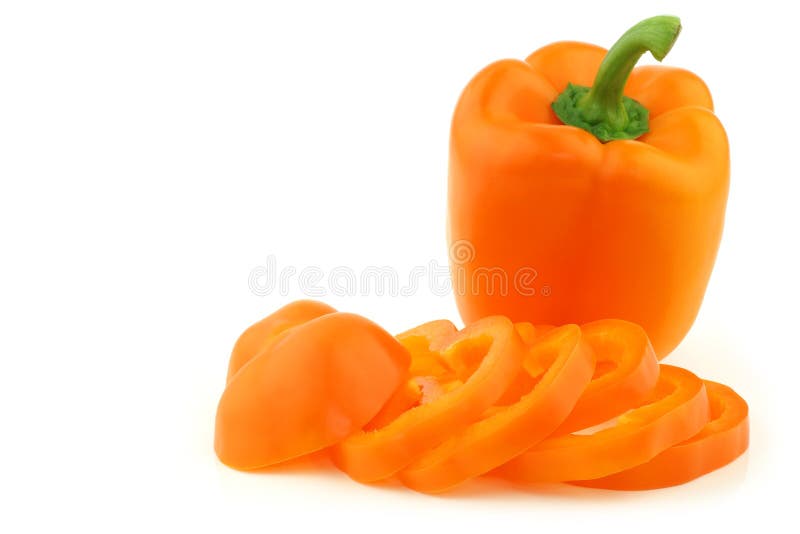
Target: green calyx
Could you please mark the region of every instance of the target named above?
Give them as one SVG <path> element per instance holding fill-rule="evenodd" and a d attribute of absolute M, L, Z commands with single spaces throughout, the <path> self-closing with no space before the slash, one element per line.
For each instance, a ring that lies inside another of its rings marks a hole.
<path fill-rule="evenodd" d="M 570 84 L 551 106 L 561 121 L 565 124 L 579 127 L 591 133 L 601 141 L 605 142 L 622 139 L 635 139 L 647 132 L 649 127 L 649 112 L 643 105 L 631 98 L 622 96 L 621 101 L 621 107 L 615 106 L 613 110 L 614 118 L 610 120 L 605 110 L 581 105 L 587 98 L 591 91 L 589 87 Z"/>
<path fill-rule="evenodd" d="M 624 87 L 630 74 L 640 57 L 648 50 L 660 62 L 672 47 L 681 29 L 680 19 L 673 16 L 657 16 L 643 20 L 628 30 L 609 50 L 599 68 L 592 88 L 571 84 L 558 97 L 552 105 L 554 112 L 564 124 L 579 127 L 593 134 L 602 142 L 623 139 L 635 139 L 647 132 L 649 127 L 649 111 L 638 102 L 623 95 Z"/>

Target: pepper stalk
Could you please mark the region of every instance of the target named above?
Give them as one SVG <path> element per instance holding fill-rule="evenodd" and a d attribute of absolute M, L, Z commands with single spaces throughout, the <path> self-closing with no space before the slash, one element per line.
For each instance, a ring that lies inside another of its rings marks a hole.
<path fill-rule="evenodd" d="M 649 111 L 638 102 L 622 94 L 629 75 L 642 55 L 648 51 L 659 61 L 663 60 L 674 44 L 681 30 L 679 17 L 663 15 L 645 19 L 627 30 L 607 53 L 601 64 L 591 87 L 569 84 L 553 103 L 552 108 L 560 120 L 565 124 L 579 127 L 593 134 L 602 142 L 621 139 L 635 139 L 647 132 L 649 128 Z"/>

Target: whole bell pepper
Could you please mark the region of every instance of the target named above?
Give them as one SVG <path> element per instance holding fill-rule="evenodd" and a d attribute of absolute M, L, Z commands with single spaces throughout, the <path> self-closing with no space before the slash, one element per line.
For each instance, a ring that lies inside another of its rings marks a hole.
<path fill-rule="evenodd" d="M 712 96 L 701 79 L 686 70 L 661 66 L 633 67 L 647 50 L 659 61 L 669 52 L 681 28 L 677 17 L 662 16 L 644 20 L 627 31 L 610 50 L 577 42 L 558 42 L 534 52 L 525 61 L 501 60 L 487 67 L 467 85 L 455 109 L 451 132 L 448 204 L 448 235 L 454 291 L 462 318 L 467 324 L 487 315 L 502 314 L 517 322 L 580 324 L 612 316 L 643 325 L 659 358 L 666 356 L 682 340 L 696 317 L 715 259 L 722 232 L 729 185 L 729 150 L 725 130 L 713 112 Z"/>

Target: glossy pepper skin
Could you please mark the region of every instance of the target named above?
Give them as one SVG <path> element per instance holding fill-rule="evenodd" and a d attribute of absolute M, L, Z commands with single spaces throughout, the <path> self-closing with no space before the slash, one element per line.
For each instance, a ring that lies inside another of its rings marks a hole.
<path fill-rule="evenodd" d="M 290 330 L 320 316 L 336 312 L 335 309 L 321 302 L 310 300 L 299 300 L 290 303 L 252 325 L 245 330 L 236 341 L 229 362 L 227 382 L 230 382 L 237 372 L 251 360 L 287 335 Z"/>
<path fill-rule="evenodd" d="M 265 467 L 324 449 L 356 432 L 373 419 L 406 379 L 410 362 L 410 354 L 393 336 L 374 323 L 358 315 L 339 312 L 326 313 L 326 309 L 301 302 L 291 308 L 303 308 L 305 313 L 288 315 L 285 308 L 272 316 L 281 315 L 295 323 L 244 364 L 229 380 L 219 402 L 216 417 L 214 446 L 219 459 L 228 466 L 243 470 Z M 312 316 L 308 309 L 325 312 L 302 323 L 299 315 Z M 238 357 L 235 350 L 231 360 Z"/>
<path fill-rule="evenodd" d="M 486 315 L 503 314 L 515 321 L 557 324 L 584 323 L 614 316 L 643 325 L 659 358 L 668 355 L 686 335 L 698 312 L 715 259 L 722 232 L 729 185 L 729 150 L 725 130 L 713 112 L 712 98 L 702 79 L 684 69 L 648 65 L 632 70 L 623 91 L 649 110 L 649 132 L 635 139 L 602 141 L 584 129 L 563 124 L 551 107 L 569 83 L 591 86 L 607 51 L 595 45 L 561 41 L 539 49 L 524 61 L 502 60 L 488 66 L 466 85 L 455 110 L 451 128 L 448 204 L 448 236 L 455 293 L 460 313 L 466 324 Z M 506 290 L 486 272 L 505 272 Z M 469 242 L 469 254 L 457 254 L 455 248 Z"/>

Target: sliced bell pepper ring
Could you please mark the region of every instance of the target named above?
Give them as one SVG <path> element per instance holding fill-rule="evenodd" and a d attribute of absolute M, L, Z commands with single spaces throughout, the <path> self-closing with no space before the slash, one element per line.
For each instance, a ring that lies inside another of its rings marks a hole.
<path fill-rule="evenodd" d="M 423 391 L 416 379 L 411 379 L 406 381 L 396 390 L 392 396 L 381 409 L 376 416 L 363 427 L 363 430 L 368 431 L 375 430 L 384 426 L 395 419 L 404 412 L 420 404 L 423 396 Z"/>
<path fill-rule="evenodd" d="M 411 365 L 409 371 L 410 376 L 443 376 L 449 374 L 450 370 L 440 357 L 440 352 L 458 332 L 457 328 L 448 320 L 435 320 L 420 325 L 395 336 L 400 343 L 408 349 L 411 356 Z"/>
<path fill-rule="evenodd" d="M 527 367 L 521 368 L 515 379 L 503 394 L 496 402 L 496 406 L 507 406 L 516 403 L 524 395 L 532 391 L 546 369 L 548 365 L 541 365 L 541 368 L 532 374 L 527 371 Z M 527 347 L 531 347 L 534 343 L 539 332 L 531 323 L 523 322 L 519 322 L 514 325 L 517 333 Z M 529 362 L 533 361 L 530 355 L 530 349 L 527 349 L 526 355 L 523 359 L 523 366 L 529 365 Z"/>
<path fill-rule="evenodd" d="M 531 357 L 537 358 L 538 353 L 547 353 L 552 364 L 534 387 L 515 403 L 491 411 L 489 415 L 452 436 L 445 442 L 421 456 L 397 475 L 406 486 L 418 491 L 432 493 L 444 491 L 471 478 L 487 472 L 515 457 L 548 436 L 565 420 L 592 377 L 594 369 L 594 358 L 591 348 L 583 341 L 580 328 L 576 325 L 566 325 L 553 330 L 535 341 L 531 348 Z"/>
<path fill-rule="evenodd" d="M 253 358 L 235 374 L 224 390 L 218 406 L 215 434 L 215 450 L 222 463 L 238 469 L 252 469 L 270 465 L 328 447 L 359 430 L 374 417 L 402 383 L 406 380 L 410 357 L 407 350 L 392 336 L 374 323 L 358 315 L 338 312 L 324 315 L 291 329 L 277 342 Z"/>
<path fill-rule="evenodd" d="M 514 403 L 523 395 L 530 392 L 553 362 L 553 356 L 545 353 L 537 352 L 531 353 L 530 350 L 523 360 L 523 369 L 509 388 L 498 401 L 498 405 L 503 406 Z M 514 323 L 517 332 L 528 347 L 532 346 L 538 338 L 556 328 L 552 325 L 533 325 L 527 322 Z"/>
<path fill-rule="evenodd" d="M 658 360 L 646 334 L 640 326 L 623 320 L 610 319 L 597 321 L 581 326 L 585 341 L 591 345 L 596 359 L 594 376 L 569 416 L 554 433 L 559 436 L 602 423 L 645 401 L 655 387 L 659 374 Z M 552 363 L 552 355 L 544 353 L 529 353 L 523 361 L 526 372 L 522 372 L 497 404 L 506 405 L 512 401 L 515 394 L 518 399 L 522 391 L 530 391 L 532 385 Z M 517 331 L 529 346 L 555 327 L 548 325 L 538 325 L 534 327 L 528 323 L 516 323 Z"/>
<path fill-rule="evenodd" d="M 408 410 L 382 428 L 371 432 L 362 432 L 349 437 L 331 448 L 331 456 L 337 467 L 359 482 L 372 482 L 392 476 L 426 451 L 436 446 L 480 417 L 503 393 L 519 371 L 525 347 L 510 320 L 504 317 L 494 316 L 476 322 L 459 332 L 441 354 L 450 367 L 464 372 L 477 364 L 475 369 L 462 384 L 431 401 Z"/>
<path fill-rule="evenodd" d="M 418 326 L 395 336 L 398 341 L 409 350 L 411 361 L 408 373 L 412 378 L 403 384 L 375 417 L 365 426 L 363 430 L 374 430 L 382 427 L 398 417 L 402 413 L 425 401 L 430 401 L 432 395 L 437 396 L 441 395 L 441 387 L 436 377 L 441 378 L 452 374 L 439 357 L 439 351 L 457 332 L 457 328 L 449 320 L 435 320 Z"/>
<path fill-rule="evenodd" d="M 616 426 L 604 429 L 589 435 L 570 434 L 546 439 L 529 450 L 496 470 L 498 474 L 519 482 L 552 482 L 597 479 L 645 463 L 668 448 L 689 438 L 700 431 L 709 420 L 709 404 L 703 381 L 687 370 L 667 365 L 661 365 L 659 379 L 651 402 L 630 411 L 618 418 Z"/>
<path fill-rule="evenodd" d="M 570 482 L 575 485 L 616 490 L 642 490 L 662 488 L 685 483 L 724 466 L 730 463 L 744 453 L 748 446 L 749 438 L 748 405 L 732 388 L 706 379 L 705 384 L 710 403 L 711 421 L 697 434 L 691 438 L 666 450 L 648 462 L 624 471 L 594 480 Z"/>
<path fill-rule="evenodd" d="M 546 334 L 556 328 L 554 325 L 535 325 L 523 322 L 515 324 L 518 332 L 526 344 L 530 346 L 535 342 L 537 338 Z M 552 363 L 552 359 L 548 360 L 546 354 L 541 354 L 538 356 L 545 356 L 545 359 L 533 357 L 530 355 L 524 359 L 523 364 L 527 376 L 534 378 L 540 377 Z"/>
<path fill-rule="evenodd" d="M 531 345 L 539 335 L 540 336 L 547 331 L 554 327 L 542 326 L 543 327 L 535 326 L 528 322 L 519 322 L 515 324 L 515 328 L 518 334 L 527 345 Z"/>
<path fill-rule="evenodd" d="M 611 319 L 592 322 L 581 326 L 585 341 L 592 347 L 597 361 L 594 377 L 578 401 L 572 412 L 555 433 L 559 435 L 566 434 L 600 424 L 646 401 L 657 384 L 659 373 L 658 360 L 646 333 L 642 327 L 627 321 Z"/>
<path fill-rule="evenodd" d="M 363 428 L 367 431 L 382 428 L 405 412 L 416 406 L 429 403 L 446 393 L 462 385 L 460 381 L 443 382 L 435 376 L 418 376 L 409 380 L 399 388 L 376 416 Z"/>
<path fill-rule="evenodd" d="M 320 316 L 336 312 L 334 308 L 320 302 L 309 300 L 299 300 L 288 304 L 261 320 L 247 328 L 236 341 L 230 358 L 226 382 L 229 382 L 239 369 L 274 342 L 281 334 L 294 327 Z"/>

